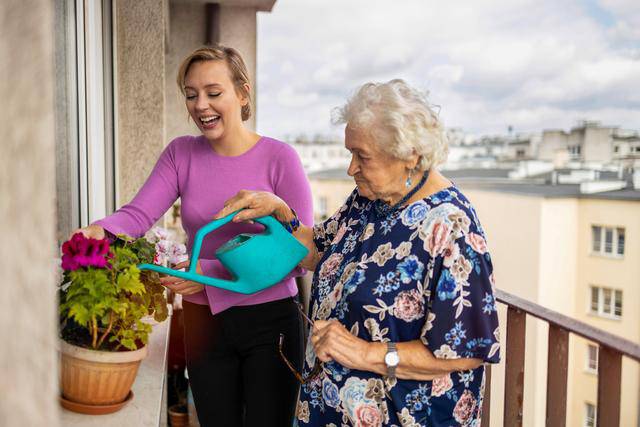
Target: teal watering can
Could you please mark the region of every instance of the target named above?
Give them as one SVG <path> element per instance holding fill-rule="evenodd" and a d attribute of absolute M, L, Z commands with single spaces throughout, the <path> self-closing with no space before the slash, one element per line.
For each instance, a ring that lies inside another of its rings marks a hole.
<path fill-rule="evenodd" d="M 216 257 L 231 274 L 234 280 L 227 280 L 201 275 L 196 272 L 197 265 L 203 240 L 206 235 L 229 222 L 237 213 L 237 211 L 222 218 L 213 221 L 202 227 L 196 234 L 192 252 L 190 266 L 188 271 L 180 271 L 152 264 L 142 264 L 137 267 L 141 270 L 149 270 L 219 288 L 245 294 L 252 294 L 276 284 L 292 271 L 308 253 L 308 249 L 303 245 L 276 220 L 270 216 L 261 217 L 254 220 L 266 227 L 264 232 L 256 234 L 242 233 L 220 246 L 215 253 Z"/>

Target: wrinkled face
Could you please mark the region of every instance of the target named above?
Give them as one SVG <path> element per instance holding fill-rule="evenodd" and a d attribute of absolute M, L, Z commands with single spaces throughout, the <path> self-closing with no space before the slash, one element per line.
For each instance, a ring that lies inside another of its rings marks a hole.
<path fill-rule="evenodd" d="M 357 129 L 347 125 L 345 132 L 345 147 L 353 154 L 347 173 L 354 178 L 360 195 L 372 200 L 379 199 L 385 200 L 390 197 L 398 198 L 405 194 L 407 190 L 404 185 L 408 172 L 408 162 L 396 158 L 381 150 L 373 140 L 370 133 L 362 129 Z"/>
<path fill-rule="evenodd" d="M 190 115 L 206 138 L 211 141 L 219 139 L 225 135 L 238 129 L 242 126 L 241 109 L 249 100 L 238 93 L 231 79 L 231 73 L 225 61 L 212 60 L 192 63 L 185 78 L 185 102 Z"/>

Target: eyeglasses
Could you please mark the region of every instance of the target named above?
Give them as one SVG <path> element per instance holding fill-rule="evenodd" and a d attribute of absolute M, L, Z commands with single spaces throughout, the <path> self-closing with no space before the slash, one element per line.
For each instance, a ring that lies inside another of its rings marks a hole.
<path fill-rule="evenodd" d="M 284 334 L 280 333 L 278 347 L 280 356 L 290 370 L 301 384 L 305 384 L 311 381 L 318 376 L 322 369 L 322 364 L 318 358 L 316 357 L 314 366 L 310 373 L 306 377 L 299 373 L 290 361 L 285 357 L 283 350 L 284 338 L 285 338 Z M 296 306 L 303 318 L 310 326 L 312 329 L 314 323 L 306 314 L 303 309 L 301 304 L 297 303 L 296 302 Z"/>

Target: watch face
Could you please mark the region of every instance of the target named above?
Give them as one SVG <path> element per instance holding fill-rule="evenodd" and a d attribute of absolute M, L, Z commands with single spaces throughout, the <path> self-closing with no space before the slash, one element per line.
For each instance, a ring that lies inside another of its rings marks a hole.
<path fill-rule="evenodd" d="M 397 352 L 390 352 L 385 355 L 385 363 L 389 366 L 397 366 L 399 362 L 399 357 Z"/>

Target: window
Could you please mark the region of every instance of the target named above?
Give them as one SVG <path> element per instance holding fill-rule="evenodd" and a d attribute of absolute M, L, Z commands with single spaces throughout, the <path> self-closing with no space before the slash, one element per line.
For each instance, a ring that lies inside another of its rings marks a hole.
<path fill-rule="evenodd" d="M 586 368 L 588 372 L 593 373 L 597 373 L 598 367 L 598 346 L 593 344 L 587 344 L 587 359 Z"/>
<path fill-rule="evenodd" d="M 590 403 L 585 403 L 585 413 L 584 426 L 587 427 L 595 427 L 596 413 L 596 406 Z"/>
<path fill-rule="evenodd" d="M 601 237 L 602 227 L 598 226 L 592 226 L 592 243 L 593 241 L 592 250 L 594 252 L 598 252 L 600 251 L 601 243 Z"/>
<path fill-rule="evenodd" d="M 575 145 L 571 146 L 568 146 L 568 150 L 570 159 L 579 159 L 581 156 L 581 146 L 579 145 Z"/>
<path fill-rule="evenodd" d="M 603 287 L 591 286 L 590 293 L 589 312 L 598 315 L 602 317 L 619 318 L 622 316 L 622 291 Z"/>
<path fill-rule="evenodd" d="M 516 152 L 516 157 L 519 158 L 524 158 L 526 153 L 525 149 L 517 149 Z"/>
<path fill-rule="evenodd" d="M 605 227 L 594 225 L 592 225 L 592 253 L 613 256 L 623 256 L 625 247 L 625 228 Z"/>
<path fill-rule="evenodd" d="M 624 255 L 625 234 L 625 232 L 623 228 L 617 228 L 617 249 L 616 251 L 618 255 Z"/>
<path fill-rule="evenodd" d="M 614 147 L 614 153 L 618 153 L 619 151 L 619 146 L 617 145 L 615 146 Z"/>
<path fill-rule="evenodd" d="M 54 42 L 55 56 L 56 172 L 57 234 L 58 240 L 65 240 L 71 231 L 106 215 L 114 210 L 116 197 L 115 190 L 114 116 L 113 97 L 112 5 L 112 0 L 64 0 L 55 2 L 55 38 Z"/>

